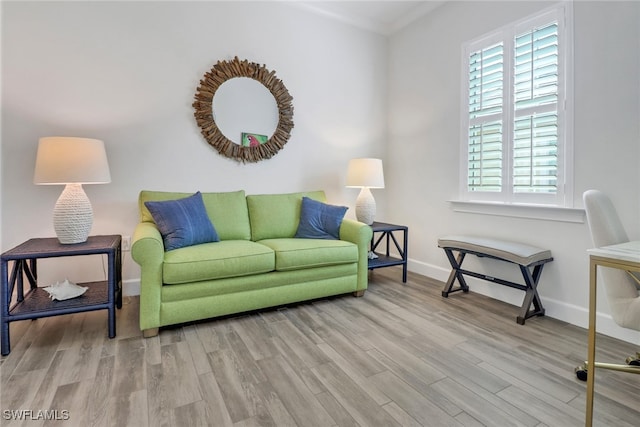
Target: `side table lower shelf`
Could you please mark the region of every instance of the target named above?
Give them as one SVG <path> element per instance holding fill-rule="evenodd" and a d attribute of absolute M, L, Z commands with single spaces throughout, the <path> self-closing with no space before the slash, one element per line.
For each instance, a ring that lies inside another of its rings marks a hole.
<path fill-rule="evenodd" d="M 80 283 L 77 285 L 89 287 L 85 293 L 79 297 L 60 301 L 51 299 L 48 293 L 42 288 L 37 288 L 32 290 L 26 294 L 23 301 L 17 302 L 14 306 L 10 308 L 9 312 L 14 320 L 21 320 L 38 318 L 62 314 L 66 314 L 105 309 L 109 308 L 108 288 L 106 280 L 97 282 Z"/>

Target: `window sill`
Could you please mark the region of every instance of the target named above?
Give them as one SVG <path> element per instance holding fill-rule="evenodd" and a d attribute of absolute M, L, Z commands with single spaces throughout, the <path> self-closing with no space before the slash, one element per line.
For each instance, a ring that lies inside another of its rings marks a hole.
<path fill-rule="evenodd" d="M 575 223 L 585 223 L 585 213 L 584 209 L 578 208 L 569 208 L 554 206 L 527 204 L 514 204 L 495 202 L 473 201 L 466 201 L 450 200 L 451 208 L 456 212 L 523 218 Z"/>

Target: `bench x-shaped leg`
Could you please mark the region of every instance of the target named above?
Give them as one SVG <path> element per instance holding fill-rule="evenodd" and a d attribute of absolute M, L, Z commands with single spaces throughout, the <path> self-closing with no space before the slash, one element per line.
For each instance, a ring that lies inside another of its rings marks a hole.
<path fill-rule="evenodd" d="M 469 290 L 468 286 L 461 271 L 461 265 L 465 257 L 466 253 L 460 251 L 457 258 L 453 255 L 453 251 L 451 249 L 445 248 L 445 252 L 450 263 L 452 267 L 451 271 L 442 294 L 443 297 L 448 297 L 448 294 L 453 292 L 460 291 L 467 293 Z M 457 279 L 460 286 L 454 289 L 453 286 L 456 279 Z"/>
<path fill-rule="evenodd" d="M 521 265 L 520 266 L 521 271 L 526 284 L 526 294 L 522 305 L 520 314 L 517 318 L 517 323 L 523 325 L 526 319 L 535 315 L 542 316 L 545 314 L 545 310 L 542 305 L 539 295 L 537 291 L 537 286 L 544 264 L 539 264 L 534 267 L 533 274 L 527 266 Z M 531 304 L 534 304 L 534 310 L 530 310 Z"/>

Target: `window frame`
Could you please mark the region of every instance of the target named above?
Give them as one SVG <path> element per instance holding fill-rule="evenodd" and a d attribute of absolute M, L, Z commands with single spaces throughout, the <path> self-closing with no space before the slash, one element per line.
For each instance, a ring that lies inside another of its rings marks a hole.
<path fill-rule="evenodd" d="M 573 207 L 573 90 L 571 77 L 573 72 L 573 23 L 572 4 L 568 1 L 553 6 L 466 42 L 462 46 L 461 110 L 459 186 L 459 200 L 466 202 L 487 202 L 501 204 L 542 205 L 546 206 Z M 557 111 L 558 117 L 557 190 L 556 194 L 516 193 L 513 187 L 513 130 L 516 116 L 513 96 L 514 82 L 514 41 L 516 36 L 552 21 L 558 22 L 558 90 Z M 469 191 L 468 185 L 469 143 L 469 132 L 471 121 L 469 111 L 469 69 L 471 53 L 481 50 L 499 42 L 503 42 L 503 83 L 502 126 L 502 182 L 501 191 Z"/>

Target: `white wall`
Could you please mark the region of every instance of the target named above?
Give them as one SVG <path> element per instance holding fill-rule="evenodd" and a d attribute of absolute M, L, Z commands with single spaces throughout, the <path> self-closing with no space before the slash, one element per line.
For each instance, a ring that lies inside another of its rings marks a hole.
<path fill-rule="evenodd" d="M 325 189 L 331 203 L 353 206 L 358 190 L 344 188 L 347 163 L 353 157 L 384 155 L 386 119 L 386 39 L 281 2 L 2 2 L 2 233 L 2 250 L 8 249 L 31 237 L 54 236 L 50 212 L 63 187 L 34 185 L 32 181 L 38 137 L 55 135 L 86 136 L 105 140 L 112 176 L 111 184 L 84 186 L 94 208 L 93 234 L 116 233 L 131 236 L 138 219 L 137 196 L 141 189 L 188 191 L 223 191 L 243 189 L 249 194 Z M 237 57 L 264 64 L 282 79 L 293 98 L 295 124 L 290 142 L 272 159 L 255 164 L 240 164 L 219 155 L 200 135 L 191 106 L 200 78 L 218 61 Z M 82 280 L 94 273 L 97 265 L 83 266 L 57 259 L 39 270 L 42 282 L 60 279 Z M 126 252 L 124 278 L 132 283 L 139 279 L 139 269 Z"/>
<path fill-rule="evenodd" d="M 554 261 L 545 267 L 539 290 L 548 315 L 587 327 L 588 287 L 588 258 L 585 250 L 592 246 L 586 224 L 454 212 L 448 202 L 457 198 L 458 190 L 462 43 L 501 26 L 524 17 L 548 5 L 535 2 L 450 2 L 390 38 L 389 83 L 390 127 L 386 169 L 388 205 L 388 219 L 409 225 L 411 269 L 446 281 L 449 266 L 443 251 L 437 248 L 437 237 L 448 234 L 483 234 L 526 242 L 553 250 Z M 640 25 L 640 2 L 574 2 L 575 31 L 575 179 L 574 198 L 576 207 L 582 207 L 581 196 L 586 189 L 598 188 L 610 195 L 631 238 L 640 239 Z M 473 281 L 473 290 L 520 305 L 523 292 L 481 281 Z M 599 329 L 609 334 L 637 342 L 640 336 L 613 326 L 603 293 L 601 291 Z M 518 271 L 496 261 L 478 261 L 472 256 L 465 264 L 518 279 Z"/>

